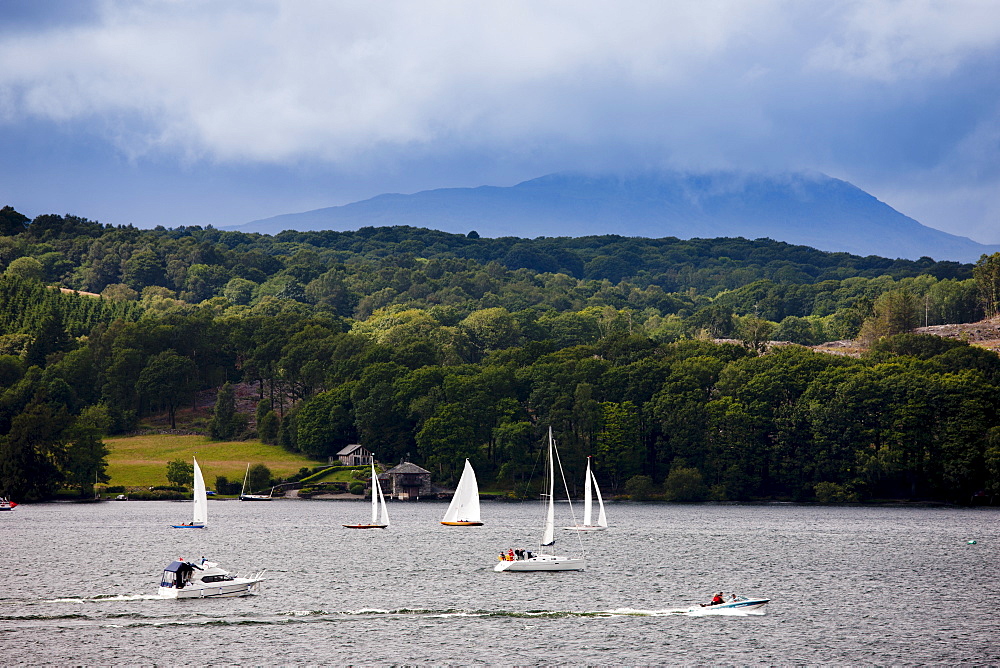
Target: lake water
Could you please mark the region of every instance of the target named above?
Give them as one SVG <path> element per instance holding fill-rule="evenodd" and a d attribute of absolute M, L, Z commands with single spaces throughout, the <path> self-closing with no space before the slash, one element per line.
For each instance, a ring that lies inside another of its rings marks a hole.
<path fill-rule="evenodd" d="M 367 503 L 280 500 L 268 503 L 210 501 L 210 527 L 205 531 L 169 529 L 167 524 L 190 520 L 189 502 L 121 502 L 29 505 L 0 515 L 0 664 L 337 664 L 519 664 L 978 664 L 1000 664 L 1000 513 L 997 509 L 816 507 L 789 505 L 609 505 L 610 530 L 582 536 L 561 530 L 555 553 L 575 554 L 584 545 L 589 567 L 582 573 L 493 573 L 497 552 L 508 547 L 536 548 L 540 515 L 538 503 L 483 503 L 484 528 L 455 528 L 439 525 L 444 503 L 390 503 L 391 529 L 355 532 L 340 524 L 368 521 Z M 267 581 L 258 595 L 235 599 L 176 601 L 155 597 L 161 571 L 173 558 L 203 556 L 235 572 L 267 568 Z M 771 598 L 766 615 L 700 616 L 670 612 L 706 600 L 718 590 Z"/>

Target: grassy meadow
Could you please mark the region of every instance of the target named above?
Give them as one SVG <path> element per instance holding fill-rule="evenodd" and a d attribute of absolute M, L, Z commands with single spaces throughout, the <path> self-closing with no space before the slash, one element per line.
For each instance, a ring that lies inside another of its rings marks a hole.
<path fill-rule="evenodd" d="M 212 441 L 206 436 L 192 435 L 168 435 L 155 434 L 149 435 L 103 439 L 109 451 L 107 472 L 111 479 L 108 486 L 144 487 L 169 484 L 166 477 L 167 462 L 178 459 L 190 462 L 193 456 L 197 457 L 208 487 L 213 489 L 216 476 L 225 476 L 231 481 L 242 481 L 248 464 L 264 463 L 276 478 L 296 473 L 303 467 L 311 468 L 323 463 L 287 451 L 280 447 L 253 441 L 240 441 L 236 442 Z"/>

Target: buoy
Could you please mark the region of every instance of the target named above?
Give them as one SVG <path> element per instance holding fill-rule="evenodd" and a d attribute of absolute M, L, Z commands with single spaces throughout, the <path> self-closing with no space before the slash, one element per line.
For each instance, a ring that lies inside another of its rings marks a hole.
<path fill-rule="evenodd" d="M 976 545 L 978 541 L 974 540 L 970 540 L 966 542 L 968 543 L 966 544 L 972 545 Z"/>

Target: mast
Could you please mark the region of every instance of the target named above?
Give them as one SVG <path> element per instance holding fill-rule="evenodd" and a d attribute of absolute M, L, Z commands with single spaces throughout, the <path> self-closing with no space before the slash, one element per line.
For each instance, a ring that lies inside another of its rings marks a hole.
<path fill-rule="evenodd" d="M 248 479 L 250 464 L 248 461 L 247 469 L 243 483 L 243 485 L 240 496 L 241 500 L 244 495 L 246 491 L 246 487 L 248 482 Z"/>

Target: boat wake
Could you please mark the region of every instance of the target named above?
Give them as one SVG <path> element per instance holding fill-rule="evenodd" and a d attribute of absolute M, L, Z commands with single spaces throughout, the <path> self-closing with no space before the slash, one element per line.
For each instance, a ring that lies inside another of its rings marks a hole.
<path fill-rule="evenodd" d="M 620 608 L 609 610 L 575 611 L 541 610 L 515 611 L 494 610 L 424 609 L 361 609 L 353 611 L 327 611 L 323 610 L 303 611 L 291 611 L 281 614 L 292 617 L 372 616 L 423 616 L 439 618 L 460 617 L 472 618 L 479 617 L 546 618 L 587 617 L 666 617 L 678 615 L 699 616 L 719 615 L 738 616 L 765 615 L 764 610 L 742 610 L 738 609 L 712 610 L 698 606 L 694 607 L 655 609 Z"/>
<path fill-rule="evenodd" d="M 595 618 L 696 616 L 719 615 L 741 616 L 762 615 L 763 611 L 707 611 L 701 608 L 636 609 L 626 607 L 608 610 L 571 611 L 557 610 L 477 610 L 406 608 L 392 609 L 365 608 L 354 610 L 338 610 L 241 611 L 235 614 L 230 610 L 222 612 L 217 609 L 185 610 L 183 614 L 162 615 L 164 608 L 156 605 L 155 612 L 147 608 L 141 611 L 105 610 L 95 606 L 87 612 L 60 612 L 53 614 L 0 615 L 0 624 L 11 622 L 72 627 L 131 628 L 168 626 L 184 627 L 205 626 L 233 627 L 244 626 L 283 626 L 305 624 L 320 624 L 364 618 L 420 617 L 445 620 L 452 619 L 459 623 L 463 620 L 514 619 L 555 620 L 567 618 Z M 97 603 L 150 600 L 167 600 L 155 595 L 127 595 L 50 599 L 41 603 Z"/>
<path fill-rule="evenodd" d="M 147 600 L 158 600 L 162 598 L 157 594 L 137 594 L 133 595 L 100 595 L 92 597 L 80 598 L 76 597 L 70 598 L 60 598 L 43 600 L 42 603 L 96 603 Z"/>

